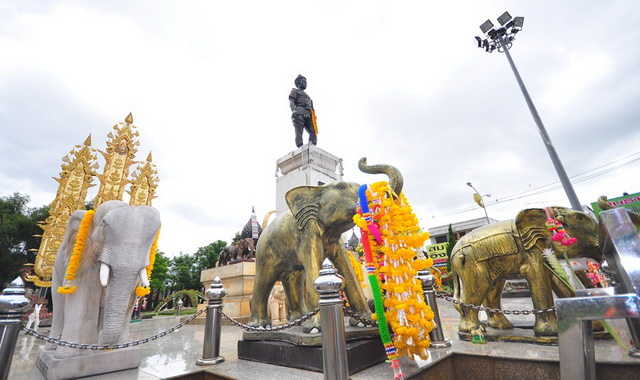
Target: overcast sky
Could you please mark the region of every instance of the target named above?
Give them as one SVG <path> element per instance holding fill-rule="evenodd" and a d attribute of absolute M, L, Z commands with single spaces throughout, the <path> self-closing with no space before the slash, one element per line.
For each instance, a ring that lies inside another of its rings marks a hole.
<path fill-rule="evenodd" d="M 319 1 L 0 1 L 0 197 L 18 192 L 30 195 L 34 207 L 50 203 L 55 196 L 62 157 L 92 134 L 93 147 L 104 150 L 110 130 L 131 112 L 140 135 L 139 161 L 151 151 L 161 179 L 154 205 L 162 212 L 163 230 L 159 246 L 167 254 L 191 253 L 217 239 L 228 241 L 246 224 L 254 205 L 259 219 L 275 207 L 275 161 L 296 148 L 287 97 L 298 74 L 305 74 L 318 117 L 319 133 L 318 146 L 344 160 L 344 180 L 367 184 L 384 178 L 358 172 L 357 160 L 365 155 L 371 164 L 388 162 L 401 170 L 405 178 L 405 192 L 425 229 L 484 216 L 483 210 L 473 203 L 470 182 L 485 195 L 489 217 L 501 220 L 513 218 L 519 209 L 554 205 L 571 206 L 563 190 L 545 191 L 559 180 L 504 54 L 488 54 L 474 46 L 473 37 L 481 33 L 478 26 L 488 18 L 494 20 L 506 10 L 526 20 L 510 51 L 569 176 L 575 176 L 574 188 L 582 205 L 594 202 L 599 195 L 618 196 L 639 191 L 638 174 L 640 154 L 640 2 L 634 0 L 612 1 Z"/>

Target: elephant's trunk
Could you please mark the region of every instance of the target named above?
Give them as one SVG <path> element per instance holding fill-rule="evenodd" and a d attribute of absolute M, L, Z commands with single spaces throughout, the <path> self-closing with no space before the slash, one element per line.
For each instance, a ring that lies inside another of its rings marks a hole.
<path fill-rule="evenodd" d="M 378 165 L 367 165 L 367 161 L 366 157 L 362 157 L 357 165 L 362 172 L 370 174 L 386 174 L 389 179 L 389 184 L 394 193 L 398 195 L 401 193 L 403 186 L 403 179 L 402 175 L 398 169 L 393 166 L 384 164 Z"/>
<path fill-rule="evenodd" d="M 600 208 L 604 211 L 613 209 L 614 207 L 608 204 L 608 200 L 606 196 L 603 195 L 598 198 L 598 204 Z M 628 213 L 633 224 L 638 228 L 640 228 L 640 214 L 634 213 L 636 212 L 629 211 Z"/>
<path fill-rule="evenodd" d="M 99 337 L 99 344 L 114 344 L 118 343 L 124 331 L 129 331 L 124 327 L 128 326 L 132 307 L 133 291 L 137 282 L 139 272 L 134 270 L 129 270 L 124 273 L 121 271 L 112 271 L 112 276 L 106 290 L 104 305 L 104 314 L 102 328 Z"/>

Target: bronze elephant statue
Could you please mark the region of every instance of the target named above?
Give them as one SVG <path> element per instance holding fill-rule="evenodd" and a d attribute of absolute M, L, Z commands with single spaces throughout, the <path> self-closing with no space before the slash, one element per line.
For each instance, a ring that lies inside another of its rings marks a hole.
<path fill-rule="evenodd" d="M 251 312 L 250 326 L 267 326 L 272 324 L 267 312 L 268 299 L 272 288 L 276 281 L 282 281 L 286 295 L 289 311 L 289 320 L 294 320 L 317 308 L 319 297 L 313 286 L 314 280 L 318 277 L 322 262 L 325 258 L 329 258 L 335 266 L 339 274 L 345 278 L 345 293 L 353 311 L 360 316 L 367 316 L 371 314 L 366 300 L 341 239 L 341 235 L 354 226 L 353 217 L 356 212 L 359 184 L 343 182 L 338 182 L 320 186 L 303 186 L 294 188 L 288 191 L 285 196 L 289 209 L 280 215 L 263 231 L 256 248 L 256 272 L 253 294 L 250 302 Z M 391 188 L 398 194 L 402 191 L 402 176 L 396 168 L 388 165 L 367 165 L 365 157 L 359 161 L 359 169 L 368 174 L 388 174 Z M 320 318 L 317 314 L 303 324 L 303 331 L 310 332 L 315 328 L 320 330 Z M 352 317 L 349 324 L 356 326 L 358 322 Z"/>
<path fill-rule="evenodd" d="M 255 244 L 253 238 L 243 238 L 234 245 L 233 248 L 232 262 L 235 260 L 246 260 L 255 258 Z"/>
<path fill-rule="evenodd" d="M 220 253 L 219 258 L 217 264 L 218 267 L 235 263 L 233 262 L 243 261 L 255 258 L 255 246 L 253 238 L 245 238 L 240 240 L 234 245 L 225 247 Z"/>
<path fill-rule="evenodd" d="M 454 247 L 451 256 L 451 264 L 454 282 L 454 298 L 465 303 L 501 309 L 501 294 L 506 280 L 519 279 L 526 279 L 530 288 L 534 309 L 552 308 L 554 304 L 552 290 L 559 297 L 575 296 L 575 292 L 556 277 L 542 254 L 543 250 L 549 248 L 559 255 L 565 247 L 568 257 L 588 257 L 600 262 L 604 260 L 600 245 L 604 237 L 596 220 L 584 213 L 561 207 L 550 208 L 564 227 L 569 236 L 577 238 L 577 243 L 564 247 L 551 239 L 551 233 L 546 226 L 547 216 L 544 209 L 527 209 L 519 212 L 516 219 L 483 226 L 472 231 L 461 238 Z M 534 333 L 539 336 L 550 336 L 557 335 L 557 320 L 554 312 L 535 313 Z M 456 308 L 460 314 L 459 332 L 470 332 L 479 328 L 478 310 L 456 304 Z M 500 329 L 509 329 L 514 327 L 502 313 L 494 313 L 488 312 L 488 326 Z M 584 280 L 585 285 L 591 284 Z"/>
<path fill-rule="evenodd" d="M 228 265 L 233 257 L 233 246 L 228 246 L 224 248 L 223 248 L 219 255 L 219 258 L 217 264 L 218 267 Z"/>

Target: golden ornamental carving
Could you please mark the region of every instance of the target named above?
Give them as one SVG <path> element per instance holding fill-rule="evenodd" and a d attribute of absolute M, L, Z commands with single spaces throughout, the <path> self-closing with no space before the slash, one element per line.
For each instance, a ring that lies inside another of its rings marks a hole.
<path fill-rule="evenodd" d="M 34 265 L 34 273 L 27 277 L 28 281 L 34 282 L 36 286 L 49 287 L 53 272 L 55 259 L 58 249 L 62 242 L 70 215 L 77 210 L 85 208 L 85 202 L 88 188 L 95 186 L 91 183 L 98 167 L 96 160 L 95 150 L 91 148 L 91 134 L 82 145 L 77 145 L 62 160 L 60 178 L 53 177 L 59 184 L 55 199 L 51 204 L 48 218 L 37 224 L 44 230 Z"/>
<path fill-rule="evenodd" d="M 159 179 L 155 164 L 152 163 L 152 156 L 150 152 L 144 165 L 139 165 L 132 176 L 130 190 L 127 191 L 130 197 L 129 204 L 133 206 L 142 205 L 152 206 L 152 200 L 158 196 L 155 195 L 159 180 Z"/>
<path fill-rule="evenodd" d="M 98 193 L 94 200 L 94 209 L 98 207 L 103 202 L 111 200 L 122 200 L 126 185 L 130 182 L 128 178 L 131 165 L 138 162 L 134 161 L 139 144 L 137 140 L 139 134 L 133 122 L 132 114 L 130 113 L 124 121 L 113 126 L 114 132 L 110 132 L 107 136 L 108 138 L 106 151 L 98 150 L 105 159 L 105 163 L 103 173 L 96 175 L 100 182 Z"/>
<path fill-rule="evenodd" d="M 24 274 L 25 279 L 40 287 L 50 287 L 57 251 L 63 241 L 68 221 L 72 213 L 85 208 L 88 188 L 95 186 L 92 182 L 97 176 L 101 183 L 93 203 L 94 210 L 102 203 L 109 200 L 122 200 L 126 184 L 131 183 L 130 189 L 126 192 L 130 195 L 129 204 L 134 205 L 150 205 L 155 196 L 159 180 L 157 171 L 150 152 L 145 164 L 134 160 L 139 144 L 137 138 L 139 134 L 133 124 L 133 118 L 131 112 L 123 122 L 116 124 L 108 135 L 107 147 L 104 152 L 91 147 L 91 134 L 82 145 L 78 145 L 62 158 L 62 168 L 59 178 L 54 178 L 59 184 L 55 199 L 51 204 L 49 215 L 46 219 L 38 224 L 44 231 L 42 235 L 35 235 L 42 238 L 35 262 L 33 269 Z M 100 152 L 105 160 L 103 174 L 97 174 L 98 165 L 96 152 Z M 140 164 L 129 180 L 130 166 L 135 163 Z"/>

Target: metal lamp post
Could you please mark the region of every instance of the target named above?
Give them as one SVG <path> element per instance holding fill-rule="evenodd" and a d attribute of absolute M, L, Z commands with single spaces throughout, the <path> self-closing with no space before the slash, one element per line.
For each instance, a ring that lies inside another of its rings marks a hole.
<path fill-rule="evenodd" d="M 515 34 L 519 32 L 523 27 L 524 17 L 518 17 L 512 18 L 508 12 L 504 12 L 498 19 L 501 27 L 494 27 L 493 23 L 489 20 L 485 21 L 480 27 L 481 31 L 488 37 L 484 39 L 475 36 L 478 48 L 484 48 L 486 52 L 490 53 L 496 50 L 505 54 L 529 108 L 550 157 L 573 209 L 579 211 L 583 210 L 571 183 L 539 115 L 512 59 L 509 51 L 515 38 Z"/>
<path fill-rule="evenodd" d="M 473 189 L 476 193 L 475 192 L 474 196 L 477 194 L 479 198 L 479 199 L 475 201 L 482 207 L 485 213 L 486 219 L 488 224 L 492 224 L 491 223 L 486 210 L 486 205 L 484 204 L 483 197 L 478 191 L 471 183 L 472 182 L 467 182 L 467 185 Z M 484 195 L 487 196 L 491 196 L 488 194 Z"/>

